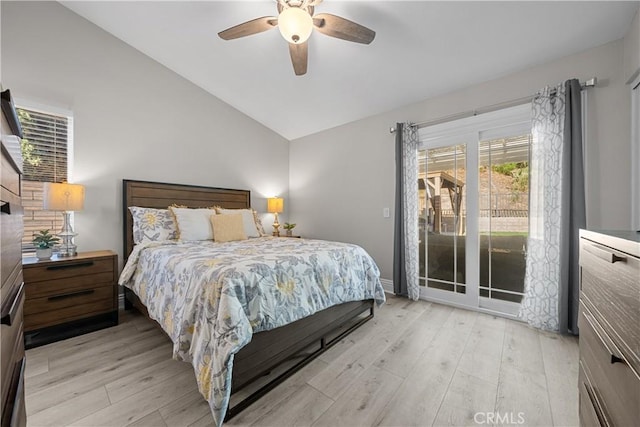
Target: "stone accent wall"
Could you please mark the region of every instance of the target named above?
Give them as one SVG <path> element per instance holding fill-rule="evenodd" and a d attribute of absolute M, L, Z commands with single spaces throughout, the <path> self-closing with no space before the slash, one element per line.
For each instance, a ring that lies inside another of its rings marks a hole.
<path fill-rule="evenodd" d="M 23 249 L 27 249 L 32 248 L 32 242 L 33 234 L 38 231 L 48 229 L 54 235 L 62 229 L 63 220 L 63 216 L 61 212 L 43 210 L 43 191 L 44 183 L 22 180 L 22 201 L 24 212 L 24 226 Z"/>

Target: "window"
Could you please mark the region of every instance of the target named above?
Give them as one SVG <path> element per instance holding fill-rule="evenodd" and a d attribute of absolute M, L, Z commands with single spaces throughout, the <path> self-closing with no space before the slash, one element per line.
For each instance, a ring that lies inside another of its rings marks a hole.
<path fill-rule="evenodd" d="M 48 229 L 55 233 L 61 229 L 63 220 L 62 216 L 59 212 L 43 211 L 43 188 L 45 182 L 62 182 L 68 180 L 68 156 L 70 141 L 70 130 L 71 120 L 70 116 L 49 113 L 32 109 L 18 107 L 17 112 L 23 131 L 23 138 L 21 145 L 24 161 L 22 186 L 24 214 L 24 233 L 22 245 L 23 253 L 33 251 L 32 236 L 38 230 Z"/>

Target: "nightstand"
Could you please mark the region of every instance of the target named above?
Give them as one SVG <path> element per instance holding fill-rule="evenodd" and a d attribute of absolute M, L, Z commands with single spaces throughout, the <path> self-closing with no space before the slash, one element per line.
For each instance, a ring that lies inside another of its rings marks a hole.
<path fill-rule="evenodd" d="M 50 260 L 39 261 L 35 258 L 23 258 L 23 269 L 26 299 L 24 305 L 25 348 L 30 348 L 100 329 L 118 324 L 117 254 L 111 251 L 82 252 L 72 257 L 54 257 Z"/>

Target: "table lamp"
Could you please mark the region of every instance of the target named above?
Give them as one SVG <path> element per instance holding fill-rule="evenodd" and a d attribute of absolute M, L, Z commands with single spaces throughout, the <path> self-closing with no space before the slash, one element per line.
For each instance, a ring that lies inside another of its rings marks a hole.
<path fill-rule="evenodd" d="M 73 238 L 78 235 L 73 229 L 71 225 L 70 218 L 71 212 L 83 210 L 84 204 L 85 189 L 83 185 L 66 183 L 44 183 L 44 210 L 62 211 L 64 218 L 62 229 L 57 235 L 62 239 L 62 243 L 60 251 L 58 255 L 64 257 L 75 256 L 77 247 L 73 242 Z"/>
<path fill-rule="evenodd" d="M 279 229 L 280 225 L 278 221 L 278 214 L 283 212 L 283 198 L 268 198 L 267 201 L 268 203 L 267 208 L 268 212 L 274 214 L 274 221 L 273 226 L 274 230 L 273 232 L 273 236 L 279 236 Z"/>

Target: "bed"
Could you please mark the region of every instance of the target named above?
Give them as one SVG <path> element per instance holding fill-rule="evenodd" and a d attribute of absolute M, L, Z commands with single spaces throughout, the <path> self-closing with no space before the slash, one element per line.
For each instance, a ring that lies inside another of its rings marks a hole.
<path fill-rule="evenodd" d="M 355 329 L 373 317 L 375 305 L 384 303 L 384 293 L 380 284 L 378 268 L 362 248 L 344 243 L 292 238 L 261 237 L 229 243 L 169 241 L 134 244 L 132 207 L 165 209 L 173 203 L 193 209 L 216 206 L 227 209 L 250 209 L 250 191 L 141 181 L 123 180 L 124 255 L 126 262 L 120 281 L 124 286 L 126 309 L 134 307 L 157 322 L 174 343 L 174 358 L 193 364 L 200 391 L 209 403 L 214 421 L 218 425 L 234 416 Z M 340 272 L 330 281 L 316 269 L 338 259 Z M 271 276 L 286 277 L 267 285 Z M 353 268 L 345 260 L 356 262 Z"/>

